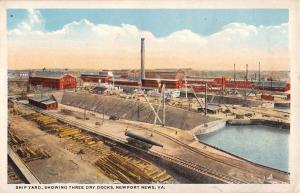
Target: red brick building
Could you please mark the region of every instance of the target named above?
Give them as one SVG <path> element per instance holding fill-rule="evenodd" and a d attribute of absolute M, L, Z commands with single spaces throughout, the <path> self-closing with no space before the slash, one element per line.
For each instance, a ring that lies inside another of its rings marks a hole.
<path fill-rule="evenodd" d="M 87 82 L 98 83 L 100 79 L 100 76 L 97 74 L 81 74 L 80 77 L 83 82 Z"/>
<path fill-rule="evenodd" d="M 266 95 L 262 94 L 261 97 L 261 99 L 270 101 L 274 101 L 274 96 L 270 95 Z"/>
<path fill-rule="evenodd" d="M 28 98 L 29 104 L 46 110 L 53 110 L 58 108 L 58 103 L 54 96 L 49 97 L 47 96 L 35 96 Z"/>
<path fill-rule="evenodd" d="M 60 90 L 61 89 L 71 89 L 76 88 L 77 84 L 77 82 L 75 77 L 69 74 L 55 73 L 46 72 L 44 73 L 39 73 L 35 75 L 30 76 L 29 79 L 29 83 L 31 86 L 35 86 L 40 85 L 48 88 Z"/>
<path fill-rule="evenodd" d="M 181 84 L 181 81 L 173 79 L 153 79 L 147 78 L 142 80 L 142 87 L 149 88 L 162 88 L 163 84 L 165 84 L 166 88 L 169 89 L 175 89 L 180 88 Z"/>
<path fill-rule="evenodd" d="M 83 82 L 98 83 L 99 83 L 99 79 L 101 82 L 102 83 L 108 83 L 111 78 L 107 76 L 101 76 L 98 74 L 81 74 L 80 77 Z"/>

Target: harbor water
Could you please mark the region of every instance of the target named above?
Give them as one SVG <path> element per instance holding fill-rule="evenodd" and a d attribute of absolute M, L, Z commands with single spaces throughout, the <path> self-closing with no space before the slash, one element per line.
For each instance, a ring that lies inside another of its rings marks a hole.
<path fill-rule="evenodd" d="M 221 129 L 214 132 L 198 136 L 198 139 L 203 142 L 216 147 L 256 163 L 274 168 L 285 171 L 289 171 L 288 167 L 289 153 L 289 130 L 280 129 L 267 126 L 257 125 L 247 125 L 243 126 L 227 126 Z"/>

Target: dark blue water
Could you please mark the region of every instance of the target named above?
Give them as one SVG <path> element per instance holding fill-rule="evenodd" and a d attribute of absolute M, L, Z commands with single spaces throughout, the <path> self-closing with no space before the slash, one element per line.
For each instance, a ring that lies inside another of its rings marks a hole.
<path fill-rule="evenodd" d="M 285 130 L 266 126 L 256 126 L 252 125 L 250 126 L 233 126 L 225 127 L 215 132 L 199 136 L 198 135 L 199 140 L 234 154 L 256 163 L 271 167 L 285 171 L 289 171 L 288 168 L 288 163 L 289 153 L 288 149 L 289 139 L 289 130 Z"/>

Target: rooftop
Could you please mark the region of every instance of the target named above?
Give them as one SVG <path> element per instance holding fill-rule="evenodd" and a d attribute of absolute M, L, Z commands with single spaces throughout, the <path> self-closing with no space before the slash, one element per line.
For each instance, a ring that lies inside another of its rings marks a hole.
<path fill-rule="evenodd" d="M 287 85 L 287 82 L 283 81 L 260 81 L 262 82 L 258 82 L 254 83 L 258 86 L 260 86 L 271 87 L 272 84 L 272 87 L 284 87 Z"/>
<path fill-rule="evenodd" d="M 55 100 L 56 99 L 52 96 L 34 95 L 36 96 L 33 96 L 29 97 L 29 99 L 34 100 L 34 101 L 46 104 L 51 104 L 57 101 Z"/>
<path fill-rule="evenodd" d="M 64 73 L 66 72 L 58 71 L 38 71 L 34 72 L 31 76 L 32 77 L 38 77 L 47 78 L 56 79 L 60 79 L 64 76 L 67 75 L 71 75 L 69 74 Z"/>
<path fill-rule="evenodd" d="M 79 75 L 84 76 L 99 76 L 99 73 L 82 73 Z"/>
<path fill-rule="evenodd" d="M 167 79 L 153 78 L 145 78 L 142 80 L 147 80 L 160 81 L 170 81 L 175 82 L 178 80 L 174 79 Z"/>
<path fill-rule="evenodd" d="M 53 100 L 47 100 L 49 101 L 44 101 L 41 103 L 48 104 L 52 104 L 57 102 Z"/>

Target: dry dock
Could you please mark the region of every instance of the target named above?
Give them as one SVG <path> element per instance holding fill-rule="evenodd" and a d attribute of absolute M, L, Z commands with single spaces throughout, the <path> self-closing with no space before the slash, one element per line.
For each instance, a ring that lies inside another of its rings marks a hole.
<path fill-rule="evenodd" d="M 83 131 L 89 131 L 89 133 L 98 135 L 115 142 L 128 151 L 135 152 L 139 155 L 144 156 L 156 165 L 160 165 L 172 173 L 183 176 L 192 182 L 197 183 L 289 183 L 289 174 L 270 168 L 261 166 L 257 164 L 251 163 L 233 156 L 227 155 L 223 152 L 200 143 L 196 143 L 192 134 L 186 131 L 170 127 L 153 126 L 152 124 L 125 120 L 110 120 L 104 119 L 104 122 L 98 125 L 95 125 L 96 122 L 101 122 L 101 115 L 94 112 L 95 116 L 90 116 L 88 120 L 79 119 L 71 115 L 67 115 L 60 110 L 53 111 L 39 111 L 47 116 L 51 117 L 73 126 Z M 126 136 L 124 134 L 126 129 L 144 136 L 148 136 L 160 143 L 164 144 L 164 148 L 156 147 L 152 147 L 150 151 L 145 151 L 127 144 Z M 79 112 L 84 110 L 78 108 L 61 105 L 64 108 Z M 28 112 L 29 107 L 25 105 L 19 105 L 19 111 Z M 52 141 L 61 141 L 53 136 L 49 136 L 45 138 L 51 137 Z M 23 118 L 17 116 L 18 122 L 24 122 Z M 106 177 L 100 177 L 103 182 Z M 35 172 L 39 171 L 32 167 Z M 79 161 L 82 159 L 78 158 L 75 160 Z M 37 124 L 31 122 L 29 124 Z M 34 129 L 38 131 L 43 132 L 40 130 Z M 88 155 L 84 158 L 89 158 Z M 74 158 L 77 157 L 72 154 Z M 47 133 L 43 135 L 49 135 Z M 85 174 L 88 176 L 91 174 Z M 75 181 L 78 179 L 72 179 Z"/>

